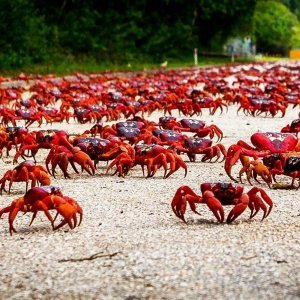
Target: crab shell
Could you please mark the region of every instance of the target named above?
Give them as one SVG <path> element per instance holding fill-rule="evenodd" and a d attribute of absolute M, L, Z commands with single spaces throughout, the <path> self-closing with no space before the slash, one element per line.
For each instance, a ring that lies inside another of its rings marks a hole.
<path fill-rule="evenodd" d="M 275 153 L 286 152 L 295 150 L 295 148 L 298 142 L 297 136 L 291 133 L 281 133 L 267 132 L 265 133 L 256 133 L 251 136 L 251 141 L 252 143 L 257 149 L 262 150 L 269 150 L 271 153 Z"/>

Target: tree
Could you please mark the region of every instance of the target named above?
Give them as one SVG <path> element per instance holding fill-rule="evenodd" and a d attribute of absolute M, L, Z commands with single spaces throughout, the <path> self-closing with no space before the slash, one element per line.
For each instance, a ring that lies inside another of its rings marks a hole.
<path fill-rule="evenodd" d="M 45 57 L 48 48 L 47 31 L 43 18 L 35 14 L 34 6 L 32 5 L 30 0 L 0 0 L 0 33 L 1 31 L 0 40 L 0 67 L 19 67 L 25 64 L 40 62 Z"/>
<path fill-rule="evenodd" d="M 295 49 L 300 49 L 300 22 L 298 25 L 293 28 L 293 34 L 291 40 L 291 47 Z"/>
<path fill-rule="evenodd" d="M 161 61 L 168 58 L 181 57 L 192 54 L 193 49 L 219 51 L 228 37 L 239 33 L 248 35 L 251 29 L 253 13 L 257 0 L 140 0 L 55 0 L 51 1 L 43 0 L 0 0 L 0 68 L 14 66 L 21 67 L 28 64 L 50 61 L 53 54 L 63 57 L 77 59 L 81 57 L 88 57 L 100 61 L 107 60 L 115 62 L 123 62 L 137 60 Z"/>
<path fill-rule="evenodd" d="M 259 1 L 256 6 L 254 17 L 254 24 L 257 47 L 258 51 L 262 52 L 286 54 L 291 45 L 291 41 L 293 33 L 293 29 L 298 25 L 298 21 L 296 16 L 284 5 L 276 1 Z"/>

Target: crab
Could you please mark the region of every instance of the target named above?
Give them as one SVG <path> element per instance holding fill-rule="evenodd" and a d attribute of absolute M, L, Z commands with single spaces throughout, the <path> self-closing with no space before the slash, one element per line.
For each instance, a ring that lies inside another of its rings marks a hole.
<path fill-rule="evenodd" d="M 101 123 L 96 123 L 96 124 L 92 126 L 90 130 L 86 130 L 85 132 L 86 134 L 90 134 L 93 136 L 91 137 L 96 137 L 98 133 L 100 135 L 102 131 L 103 127 L 103 124 Z"/>
<path fill-rule="evenodd" d="M 135 164 L 135 152 L 134 148 L 130 145 L 123 143 L 121 144 L 120 144 L 118 148 L 117 147 L 119 153 L 115 158 L 109 165 L 107 168 L 106 173 L 107 174 L 112 167 L 116 166 L 116 169 L 113 175 L 118 174 L 119 177 L 125 177 L 131 169 Z M 115 149 L 114 151 L 113 149 L 111 153 L 114 153 Z M 105 154 L 108 155 L 110 154 Z"/>
<path fill-rule="evenodd" d="M 188 128 L 190 132 L 191 132 L 195 133 L 195 136 L 202 138 L 208 136 L 209 136 L 211 140 L 216 134 L 217 137 L 217 141 L 221 141 L 223 137 L 223 133 L 221 129 L 218 126 L 214 125 L 207 126 L 204 121 L 199 120 L 195 119 L 181 119 L 180 122 L 183 128 Z"/>
<path fill-rule="evenodd" d="M 187 173 L 187 167 L 185 163 L 179 155 L 174 151 L 170 149 L 167 149 L 160 145 L 152 144 L 144 144 L 140 145 L 135 145 L 135 165 L 141 165 L 144 176 L 144 166 L 147 165 L 147 177 L 153 177 L 159 168 L 162 167 L 164 168 L 164 174 L 163 178 L 167 178 L 181 167 L 185 170 L 185 177 Z M 168 163 L 170 169 L 168 173 Z"/>
<path fill-rule="evenodd" d="M 196 204 L 206 204 L 213 213 L 217 220 L 222 223 L 224 221 L 225 217 L 223 206 L 230 205 L 234 206 L 229 213 L 226 220 L 227 223 L 231 223 L 239 217 L 246 209 L 247 207 L 251 210 L 250 219 L 252 219 L 261 209 L 263 212 L 262 220 L 266 218 L 270 213 L 274 204 L 271 199 L 263 189 L 254 186 L 248 193 L 243 193 L 244 187 L 239 185 L 236 186 L 230 183 L 224 183 L 218 182 L 216 183 L 202 183 L 200 187 L 202 195 L 198 195 L 188 186 L 183 186 L 179 187 L 175 194 L 171 203 L 172 210 L 176 216 L 186 223 L 185 216 L 186 208 L 188 203 L 193 213 L 200 214 L 196 209 Z"/>
<path fill-rule="evenodd" d="M 26 128 L 33 124 L 35 122 L 37 122 L 39 124 L 39 128 L 42 124 L 44 118 L 47 123 L 51 123 L 52 121 L 51 119 L 45 112 L 37 111 L 33 109 L 18 109 L 15 111 L 16 115 L 16 116 L 20 117 L 25 120 L 25 126 Z"/>
<path fill-rule="evenodd" d="M 224 108 L 228 109 L 228 105 L 222 101 L 223 100 L 219 98 L 214 100 L 213 98 L 209 97 L 199 97 L 197 96 L 192 99 L 193 101 L 193 107 L 194 111 L 202 113 L 201 112 L 202 108 L 208 108 L 209 110 L 209 114 L 212 115 L 216 112 L 218 108 L 220 109 L 221 113 L 223 112 L 223 108 Z"/>
<path fill-rule="evenodd" d="M 286 133 L 294 133 L 299 134 L 300 132 L 300 118 L 293 120 L 292 122 L 281 129 L 281 132 Z M 300 117 L 300 114 L 299 115 Z"/>
<path fill-rule="evenodd" d="M 65 110 L 58 110 L 57 108 L 53 107 L 49 107 L 39 106 L 38 109 L 41 112 L 45 113 L 51 120 L 51 122 L 60 122 L 61 124 L 65 119 L 68 124 L 71 116 L 71 114 L 69 111 Z"/>
<path fill-rule="evenodd" d="M 208 136 L 212 139 L 216 134 L 217 138 L 217 141 L 220 141 L 223 137 L 223 133 L 221 129 L 215 125 L 213 125 L 207 126 L 204 121 L 189 118 L 189 119 L 185 118 L 180 120 L 181 121 L 177 121 L 175 117 L 164 116 L 164 117 L 159 118 L 159 126 L 163 128 L 164 129 L 172 130 L 182 132 L 190 132 L 195 133 L 195 136 L 203 138 L 204 137 Z"/>
<path fill-rule="evenodd" d="M 222 162 L 225 158 L 227 153 L 225 148 L 223 144 L 219 143 L 215 145 L 212 145 L 212 140 L 203 138 L 195 137 L 191 138 L 189 137 L 185 137 L 183 142 L 179 143 L 175 143 L 169 147 L 176 149 L 177 152 L 181 152 L 186 153 L 188 157 L 191 162 L 196 162 L 196 154 L 202 154 L 204 155 L 201 160 L 203 162 L 208 161 L 212 162 L 212 159 L 215 158 L 214 162 L 218 161 L 221 157 L 222 154 L 223 156 Z"/>
<path fill-rule="evenodd" d="M 132 144 L 136 141 L 139 135 L 140 135 L 141 129 L 145 127 L 145 125 L 143 122 L 131 120 L 128 120 L 124 122 L 119 122 L 110 126 L 108 125 L 102 128 L 101 129 L 101 135 L 103 138 L 118 137 L 122 140 L 122 141 L 127 140 Z"/>
<path fill-rule="evenodd" d="M 101 155 L 105 153 L 109 149 L 113 147 L 113 141 L 106 139 L 94 137 L 78 137 L 73 140 L 73 145 L 74 147 L 78 147 L 84 152 L 90 156 L 90 157 L 94 162 L 94 166 L 96 169 L 97 164 L 99 161 L 101 157 Z"/>
<path fill-rule="evenodd" d="M 81 124 L 84 124 L 89 122 L 94 123 L 97 121 L 98 121 L 97 114 L 94 112 L 87 108 L 81 107 L 75 107 L 74 110 L 74 114 L 73 116 L 76 121 Z"/>
<path fill-rule="evenodd" d="M 233 181 L 238 182 L 231 174 L 232 166 L 236 163 L 239 158 L 242 163 L 243 167 L 249 163 L 249 157 L 253 157 L 255 161 L 256 159 L 264 157 L 271 154 L 291 152 L 291 151 L 300 152 L 300 144 L 295 134 L 290 133 L 265 132 L 267 133 L 256 133 L 251 136 L 251 141 L 254 147 L 241 140 L 236 143 L 238 144 L 231 145 L 227 151 L 227 155 L 225 161 L 225 170 L 227 174 Z"/>
<path fill-rule="evenodd" d="M 270 95 L 251 95 L 249 98 L 245 96 L 241 97 L 240 107 L 239 107 L 237 113 L 241 110 L 247 115 L 249 114 L 253 116 L 258 116 L 262 114 L 263 112 L 266 116 L 271 115 L 273 118 L 279 111 L 282 113 L 281 117 L 284 117 L 286 110 L 286 105 L 277 99 L 273 99 Z"/>
<path fill-rule="evenodd" d="M 69 163 L 70 163 L 75 172 L 79 173 L 76 168 L 75 163 L 79 164 L 82 169 L 82 173 L 84 169 L 88 174 L 93 175 L 95 174 L 95 168 L 93 163 L 89 155 L 84 152 L 78 147 L 73 147 L 71 143 L 68 140 L 66 136 L 60 136 L 58 144 L 54 144 L 49 153 L 46 159 L 46 167 L 48 172 L 55 178 L 55 171 L 57 164 L 63 172 L 65 178 L 71 178 L 67 171 Z M 49 164 L 51 164 L 51 171 L 49 165 Z"/>
<path fill-rule="evenodd" d="M 284 153 L 272 154 L 263 158 L 263 162 L 265 166 L 269 169 L 275 182 L 276 182 L 275 176 L 278 175 L 285 175 L 293 178 L 290 186 L 290 188 L 294 188 L 294 183 L 297 178 L 299 179 L 299 184 L 297 188 L 297 190 L 300 186 L 300 153 L 298 152 L 291 152 L 289 153 Z"/>
<path fill-rule="evenodd" d="M 60 145 L 61 142 L 64 143 L 65 139 L 68 139 L 68 135 L 65 131 L 61 130 L 39 130 L 41 131 L 36 131 L 28 133 L 23 137 L 22 142 L 19 148 L 19 151 L 15 154 L 13 162 L 16 163 L 19 157 L 32 157 L 36 162 L 35 157 L 39 149 L 51 149 L 55 145 Z M 30 153 L 32 155 L 26 154 L 25 156 L 25 152 Z"/>
<path fill-rule="evenodd" d="M 9 153 L 13 146 L 14 146 L 17 151 L 19 149 L 18 148 L 22 142 L 25 136 L 27 135 L 28 131 L 26 128 L 15 126 L 11 126 L 13 127 L 5 127 L 0 129 L 0 150 L 2 150 L 6 147 L 6 155 L 9 156 Z"/>
<path fill-rule="evenodd" d="M 53 230 L 57 230 L 66 224 L 72 229 L 81 224 L 82 218 L 82 209 L 74 199 L 64 196 L 58 187 L 47 185 L 48 186 L 34 187 L 27 191 L 27 192 L 24 196 L 12 201 L 12 204 L 0 210 L 0 219 L 3 214 L 8 213 L 9 227 L 10 236 L 16 230 L 13 225 L 14 220 L 19 212 L 29 213 L 30 211 L 33 215 L 29 227 L 33 222 L 38 212 L 39 211 L 43 211 L 48 219 L 51 223 Z M 55 226 L 54 223 L 58 215 L 62 215 L 63 219 L 59 224 Z M 57 213 L 54 220 L 48 210 L 55 210 Z M 79 214 L 79 223 L 77 219 L 77 214 Z"/>
<path fill-rule="evenodd" d="M 186 136 L 179 132 L 173 130 L 161 129 L 154 129 L 153 131 L 153 135 L 158 138 L 158 139 L 157 143 L 160 145 L 171 145 L 174 143 L 180 143 L 184 141 L 184 139 Z"/>
<path fill-rule="evenodd" d="M 295 188 L 294 185 L 295 180 L 300 178 L 300 152 L 290 152 L 288 153 L 281 153 L 271 154 L 264 157 L 263 156 L 263 160 L 259 160 L 251 161 L 247 162 L 241 170 L 239 175 L 241 181 L 241 175 L 246 172 L 247 178 L 249 183 L 252 184 L 250 180 L 252 177 L 259 183 L 260 183 L 257 178 L 259 176 L 267 183 L 270 188 L 272 188 L 271 184 L 273 181 L 277 183 L 275 176 L 278 175 L 285 175 L 293 178 L 290 186 L 288 186 L 290 189 Z M 278 188 L 287 188 L 287 186 L 285 185 L 280 184 L 275 186 Z M 297 189 L 300 187 L 300 181 L 298 186 Z"/>
<path fill-rule="evenodd" d="M 12 126 L 17 126 L 17 122 L 15 122 L 22 119 L 22 118 L 16 115 L 15 110 L 7 107 L 1 107 L 0 110 L 0 125 L 5 125 L 12 124 Z"/>
<path fill-rule="evenodd" d="M 132 144 L 133 144 L 140 133 L 141 129 L 145 126 L 144 123 L 136 121 L 128 121 L 124 122 L 120 122 L 116 123 L 116 130 L 117 136 L 122 137 L 120 138 L 125 139 L 127 140 Z"/>
<path fill-rule="evenodd" d="M 44 167 L 40 165 L 36 165 L 33 161 L 24 161 L 17 166 L 12 170 L 8 170 L 0 180 L 1 187 L 0 188 L 1 195 L 3 190 L 6 192 L 5 185 L 8 180 L 9 182 L 8 194 L 10 192 L 13 182 L 22 182 L 22 181 L 26 182 L 26 192 L 28 189 L 28 184 L 31 179 L 31 188 L 36 186 L 37 183 L 40 183 L 40 185 L 49 185 L 51 180 L 49 175 L 47 171 Z"/>

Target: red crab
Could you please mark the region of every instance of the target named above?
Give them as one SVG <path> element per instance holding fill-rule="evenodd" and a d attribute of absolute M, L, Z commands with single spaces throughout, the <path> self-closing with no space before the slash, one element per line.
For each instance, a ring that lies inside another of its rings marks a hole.
<path fill-rule="evenodd" d="M 27 99 L 25 100 L 21 100 L 14 103 L 13 107 L 22 108 L 22 106 L 28 109 L 31 108 L 36 108 L 37 104 L 33 99 Z"/>
<path fill-rule="evenodd" d="M 254 147 L 241 140 L 237 142 L 237 144 L 232 145 L 229 147 L 225 161 L 225 170 L 227 174 L 233 181 L 238 181 L 232 177 L 231 172 L 232 166 L 240 159 L 243 165 L 246 165 L 249 161 L 248 156 L 252 157 L 256 160 L 260 157 L 264 157 L 271 154 L 282 153 L 293 151 L 299 151 L 300 147 L 299 142 L 295 134 L 291 133 L 281 133 L 268 132 L 264 133 L 256 133 L 251 136 L 251 141 Z"/>
<path fill-rule="evenodd" d="M 173 131 L 175 130 L 159 129 L 154 129 L 153 131 L 153 135 L 158 138 L 157 144 L 162 145 L 171 145 L 175 143 L 179 143 L 183 142 L 186 136 L 179 132 Z"/>
<path fill-rule="evenodd" d="M 134 166 L 135 162 L 135 149 L 130 145 L 124 143 L 120 144 L 119 144 L 117 148 L 113 149 L 107 153 L 101 156 L 104 157 L 112 157 L 111 154 L 113 154 L 116 149 L 119 153 L 115 156 L 115 158 L 110 164 L 107 168 L 106 173 L 107 174 L 112 167 L 116 165 L 116 169 L 113 175 L 117 174 L 118 172 L 118 176 L 120 176 L 125 177 L 133 166 Z"/>
<path fill-rule="evenodd" d="M 34 122 L 38 122 L 39 126 L 39 128 L 42 124 L 44 118 L 47 123 L 51 123 L 51 119 L 46 113 L 32 109 L 17 109 L 15 112 L 17 116 L 25 120 L 25 126 L 26 128 L 33 124 Z"/>
<path fill-rule="evenodd" d="M 201 112 L 202 108 L 208 108 L 209 110 L 209 114 L 212 115 L 216 112 L 218 108 L 221 110 L 221 114 L 223 111 L 223 107 L 227 109 L 228 109 L 228 105 L 222 101 L 223 100 L 219 98 L 215 100 L 214 100 L 210 97 L 202 97 L 204 98 L 199 97 L 195 97 L 194 99 L 193 97 L 193 107 L 194 111 L 202 113 Z"/>
<path fill-rule="evenodd" d="M 88 174 L 93 175 L 95 174 L 95 168 L 93 163 L 89 155 L 81 151 L 79 147 L 73 147 L 68 140 L 64 136 L 60 140 L 59 145 L 54 145 L 51 149 L 46 159 L 46 166 L 49 173 L 55 178 L 55 171 L 57 164 L 63 172 L 65 178 L 71 178 L 67 171 L 69 163 L 70 163 L 75 172 L 79 173 L 76 168 L 75 163 L 79 164 L 82 169 L 82 173 L 84 169 Z M 49 166 L 49 165 L 51 162 L 51 172 Z"/>
<path fill-rule="evenodd" d="M 185 163 L 179 155 L 174 151 L 170 149 L 167 149 L 162 146 L 154 144 L 145 144 L 141 145 L 135 145 L 135 165 L 141 165 L 144 176 L 144 166 L 147 166 L 147 177 L 153 177 L 158 169 L 163 166 L 164 170 L 164 177 L 162 178 L 167 178 L 181 167 L 185 170 L 185 177 L 187 173 L 187 167 Z M 168 163 L 170 169 L 168 173 Z"/>
<path fill-rule="evenodd" d="M 69 111 L 65 110 L 63 111 L 58 109 L 54 107 L 51 107 L 39 106 L 38 109 L 41 113 L 42 112 L 48 116 L 51 120 L 50 122 L 60 122 L 61 124 L 65 119 L 68 124 L 71 116 L 71 114 Z"/>
<path fill-rule="evenodd" d="M 23 137 L 20 147 L 19 151 L 15 154 L 14 159 L 15 164 L 20 156 L 32 157 L 35 161 L 35 156 L 39 149 L 50 149 L 56 145 L 60 145 L 60 143 L 65 141 L 65 139 L 68 139 L 68 135 L 65 131 L 59 130 L 42 130 L 38 131 L 34 131 L 27 134 Z M 25 152 L 30 153 L 31 151 L 31 155 L 27 154 L 25 156 Z"/>
<path fill-rule="evenodd" d="M 87 153 L 94 162 L 95 169 L 99 161 L 107 161 L 113 160 L 107 169 L 106 174 L 115 164 L 117 168 L 115 175 L 118 171 L 118 176 L 125 176 L 133 165 L 134 159 L 134 148 L 130 145 L 126 143 L 121 141 L 118 137 L 111 137 L 110 139 L 106 139 L 93 137 L 80 137 L 73 140 L 73 145 L 80 148 L 83 152 Z"/>
<path fill-rule="evenodd" d="M 0 109 L 0 123 L 1 125 L 5 125 L 12 124 L 13 126 L 17 126 L 17 120 L 21 120 L 23 118 L 16 116 L 15 110 L 7 107 L 3 107 L 1 108 Z"/>
<path fill-rule="evenodd" d="M 28 131 L 26 128 L 14 126 L 13 127 L 9 127 L 1 128 L 0 131 L 0 150 L 3 150 L 5 147 L 7 156 L 9 156 L 9 151 L 11 150 L 14 145 L 17 151 L 20 144 L 21 144 L 25 136 L 27 135 Z"/>
<path fill-rule="evenodd" d="M 215 135 L 218 137 L 217 141 L 221 141 L 223 137 L 223 133 L 221 129 L 218 126 L 214 125 L 207 126 L 204 121 L 193 119 L 181 119 L 180 122 L 183 128 L 187 128 L 191 132 L 195 133 L 195 136 L 202 138 L 208 136 L 209 136 L 211 140 Z"/>
<path fill-rule="evenodd" d="M 270 170 L 270 174 L 271 174 L 275 182 L 276 182 L 275 176 L 278 175 L 285 175 L 293 178 L 290 186 L 290 188 L 294 188 L 294 183 L 297 178 L 299 179 L 299 184 L 297 188 L 297 190 L 300 186 L 300 153 L 298 152 L 292 153 L 294 152 L 289 152 L 291 153 L 284 153 L 272 154 L 263 158 L 263 162 L 266 167 Z"/>
<path fill-rule="evenodd" d="M 281 129 L 281 132 L 286 133 L 294 133 L 298 134 L 300 131 L 300 118 L 293 120 L 290 125 L 287 125 Z M 299 115 L 300 117 L 300 114 Z"/>
<path fill-rule="evenodd" d="M 9 186 L 8 193 L 10 193 L 11 187 L 14 182 L 22 182 L 22 181 L 26 182 L 26 190 L 27 192 L 29 182 L 31 179 L 31 188 L 36 186 L 37 182 L 43 185 L 50 185 L 50 177 L 47 171 L 43 166 L 37 165 L 31 161 L 24 161 L 12 170 L 8 170 L 0 180 L 1 187 L 0 188 L 1 195 L 3 189 L 6 193 L 5 185 L 8 180 L 9 182 Z"/>
<path fill-rule="evenodd" d="M 279 153 L 273 154 L 263 157 L 262 161 L 258 160 L 250 161 L 244 165 L 240 172 L 240 181 L 241 179 L 241 175 L 245 172 L 247 175 L 248 182 L 251 184 L 250 180 L 252 177 L 259 183 L 257 176 L 260 176 L 268 185 L 271 188 L 272 181 L 277 182 L 275 178 L 276 175 L 285 175 L 293 178 L 290 187 L 291 189 L 294 188 L 294 184 L 295 180 L 300 178 L 300 153 L 296 152 L 289 152 L 287 153 Z M 299 184 L 297 188 L 300 188 L 300 181 Z"/>
<path fill-rule="evenodd" d="M 205 122 L 200 120 L 194 119 L 188 119 L 184 118 L 178 122 L 175 117 L 164 116 L 164 117 L 159 118 L 159 125 L 164 129 L 172 130 L 182 132 L 191 132 L 195 133 L 195 136 L 201 137 L 205 137 L 209 135 L 210 138 L 213 138 L 215 134 L 218 138 L 218 142 L 222 139 L 223 135 L 223 133 L 220 128 L 215 125 L 206 126 Z"/>
<path fill-rule="evenodd" d="M 250 179 L 253 178 L 259 183 L 260 183 L 258 179 L 256 178 L 259 176 L 268 184 L 269 188 L 271 188 L 272 178 L 270 171 L 267 166 L 264 165 L 263 161 L 259 160 L 249 161 L 251 160 L 245 159 L 243 163 L 243 166 L 239 172 L 239 179 L 242 184 L 242 177 L 243 173 L 246 173 L 247 178 L 248 182 L 252 185 L 252 183 Z M 265 159 L 266 157 L 262 158 Z"/>
<path fill-rule="evenodd" d="M 270 114 L 273 118 L 279 111 L 283 114 L 282 115 L 281 117 L 284 117 L 286 110 L 286 105 L 280 101 L 276 99 L 271 98 L 270 95 L 259 96 L 255 95 L 249 97 L 243 96 L 241 98 L 240 106 L 238 109 L 238 113 L 241 109 L 247 115 L 249 114 L 253 116 L 258 116 L 262 114 L 264 112 L 266 117 Z"/>
<path fill-rule="evenodd" d="M 227 223 L 231 223 L 245 211 L 247 207 L 251 210 L 250 219 L 253 218 L 261 209 L 263 212 L 263 216 L 262 220 L 270 214 L 273 206 L 273 202 L 263 189 L 255 187 L 246 193 L 243 192 L 243 186 L 235 186 L 230 183 L 223 183 L 220 182 L 216 183 L 202 183 L 200 187 L 202 195 L 198 195 L 188 186 L 183 186 L 179 187 L 175 194 L 171 203 L 171 206 L 175 215 L 186 223 L 184 214 L 188 203 L 194 213 L 199 214 L 196 210 L 196 204 L 206 204 L 213 213 L 219 222 L 223 222 L 225 217 L 223 206 L 228 205 L 233 205 L 234 207 L 229 213 L 226 220 Z"/>
<path fill-rule="evenodd" d="M 113 142 L 107 139 L 98 138 L 94 137 L 84 137 L 80 136 L 82 137 L 78 137 L 73 140 L 73 145 L 74 147 L 78 147 L 84 152 L 90 156 L 90 157 L 94 162 L 94 164 L 95 168 L 101 157 L 101 155 L 105 153 L 109 149 L 113 147 Z"/>
<path fill-rule="evenodd" d="M 212 140 L 203 138 L 195 137 L 191 138 L 185 137 L 183 142 L 177 142 L 170 146 L 172 149 L 176 149 L 177 152 L 181 152 L 186 153 L 192 163 L 196 161 L 196 154 L 200 154 L 204 155 L 201 160 L 203 162 L 208 161 L 212 162 L 212 159 L 215 158 L 215 162 L 219 160 L 222 154 L 223 156 L 222 162 L 225 158 L 227 153 L 225 148 L 223 144 L 219 143 L 215 145 L 212 145 Z"/>
<path fill-rule="evenodd" d="M 91 137 L 96 137 L 98 133 L 100 135 L 101 135 L 103 128 L 103 124 L 101 123 L 96 123 L 96 124 L 92 126 L 90 130 L 87 130 L 83 133 L 87 134 L 91 134 L 93 136 Z"/>
<path fill-rule="evenodd" d="M 5 213 L 9 213 L 9 231 L 11 235 L 16 231 L 13 225 L 13 223 L 18 213 L 21 212 L 27 213 L 29 212 L 33 213 L 31 221 L 29 225 L 32 224 L 38 212 L 39 211 L 43 211 L 48 219 L 51 223 L 53 230 L 59 229 L 67 223 L 71 229 L 75 228 L 77 225 L 79 226 L 82 220 L 82 209 L 75 200 L 69 197 L 63 196 L 61 190 L 57 187 L 47 185 L 49 186 L 35 187 L 27 191 L 27 192 L 24 196 L 12 201 L 11 205 L 8 206 L 0 210 L 0 218 Z M 62 215 L 63 219 L 59 224 L 55 226 L 54 222 L 58 215 Z M 48 210 L 55 210 L 57 214 L 56 215 L 54 220 Z M 80 218 L 78 224 L 77 218 L 78 213 Z"/>
<path fill-rule="evenodd" d="M 94 123 L 99 121 L 96 113 L 87 108 L 81 107 L 75 107 L 74 110 L 74 114 L 73 116 L 76 121 L 81 124 L 84 124 L 90 122 Z"/>

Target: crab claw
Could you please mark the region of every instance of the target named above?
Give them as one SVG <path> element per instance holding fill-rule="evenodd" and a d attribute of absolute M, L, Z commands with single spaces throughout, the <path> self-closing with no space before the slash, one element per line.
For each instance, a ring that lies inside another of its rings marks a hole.
<path fill-rule="evenodd" d="M 164 178 L 168 178 L 169 176 L 175 172 L 181 167 L 185 170 L 185 174 L 184 177 L 186 177 L 187 173 L 187 166 L 185 162 L 183 160 L 180 155 L 179 155 L 174 152 L 173 152 L 170 154 L 167 152 L 166 156 L 168 161 L 170 162 L 170 171 L 166 174 Z"/>
<path fill-rule="evenodd" d="M 242 214 L 248 206 L 249 202 L 249 198 L 247 194 L 242 194 L 238 202 L 230 212 L 229 213 L 226 222 L 229 223 L 233 222 L 236 218 Z"/>
<path fill-rule="evenodd" d="M 209 208 L 213 213 L 217 219 L 218 221 L 222 223 L 224 220 L 224 211 L 221 203 L 215 196 L 213 192 L 209 191 L 205 191 L 203 194 L 203 197 L 205 202 Z"/>
<path fill-rule="evenodd" d="M 208 126 L 208 127 L 210 131 L 209 135 L 211 139 L 215 136 L 213 135 L 216 134 L 217 138 L 217 142 L 221 141 L 223 137 L 223 133 L 221 129 L 215 125 L 212 125 Z"/>
<path fill-rule="evenodd" d="M 161 165 L 164 169 L 164 174 L 163 178 L 166 178 L 167 171 L 168 165 L 167 167 L 167 163 L 169 160 L 171 167 L 171 171 L 173 167 L 171 166 L 175 164 L 174 161 L 175 159 L 172 157 L 168 157 L 168 160 L 165 153 L 161 153 L 159 154 L 153 158 L 149 158 L 145 159 L 145 162 L 147 166 L 147 170 L 148 172 L 147 177 L 153 177 Z"/>
<path fill-rule="evenodd" d="M 226 172 L 230 179 L 236 182 L 238 182 L 231 174 L 231 170 L 233 166 L 237 161 L 239 159 L 242 152 L 242 150 L 240 146 L 236 145 L 231 145 L 227 151 L 227 155 L 225 161 L 225 165 L 224 167 Z"/>
<path fill-rule="evenodd" d="M 24 198 L 22 197 L 13 201 L 10 206 L 8 206 L 0 210 L 0 218 L 5 213 L 9 213 L 9 230 L 11 236 L 13 232 L 16 232 L 15 227 L 14 229 L 13 223 L 19 211 L 24 211 Z"/>
<path fill-rule="evenodd" d="M 251 212 L 250 219 L 254 217 L 258 212 L 261 208 L 263 211 L 263 215 L 262 220 L 267 217 L 270 213 L 273 207 L 273 202 L 263 189 L 256 187 L 254 187 L 247 193 L 249 197 L 249 204 L 251 205 L 248 205 L 251 210 Z M 266 203 L 269 207 L 269 209 L 267 209 Z M 260 196 L 256 194 L 260 193 Z"/>
<path fill-rule="evenodd" d="M 125 176 L 134 165 L 134 161 L 127 152 L 123 152 L 117 156 L 110 164 L 107 168 L 106 173 L 107 174 L 111 168 L 112 168 L 115 164 L 117 168 L 114 174 L 116 174 L 118 171 L 118 176 L 126 177 Z"/>
<path fill-rule="evenodd" d="M 93 175 L 95 174 L 95 168 L 93 163 L 89 155 L 80 150 L 80 148 L 74 147 L 73 151 L 73 155 L 72 160 L 73 161 L 77 163 L 82 167 L 82 171 L 85 170 L 88 174 Z"/>
<path fill-rule="evenodd" d="M 186 209 L 187 203 L 189 203 L 191 209 L 194 213 L 199 214 L 196 210 L 196 208 L 195 204 L 197 203 L 201 203 L 202 197 L 193 192 L 193 191 L 190 187 L 186 186 L 182 186 L 180 187 L 179 187 L 175 194 L 171 203 L 171 206 L 173 211 L 176 216 L 186 223 L 184 216 Z"/>
<path fill-rule="evenodd" d="M 248 182 L 252 185 L 250 181 L 251 177 L 255 177 L 253 178 L 259 183 L 258 179 L 257 178 L 258 174 L 268 185 L 271 189 L 272 177 L 268 168 L 264 165 L 262 161 L 256 160 L 254 161 L 246 161 L 242 169 L 240 170 L 239 175 L 240 180 L 242 183 L 242 181 L 241 177 L 243 173 L 246 173 Z"/>
<path fill-rule="evenodd" d="M 54 231 L 60 228 L 66 224 L 67 223 L 71 229 L 75 228 L 77 225 L 77 218 L 76 214 L 79 213 L 80 215 L 80 221 L 78 225 L 78 227 L 81 222 L 82 216 L 82 211 L 80 207 L 75 200 L 66 197 L 64 198 L 57 196 L 56 196 L 52 198 L 52 200 L 54 204 L 54 209 L 64 218 L 61 222 L 61 223 L 54 227 Z"/>

